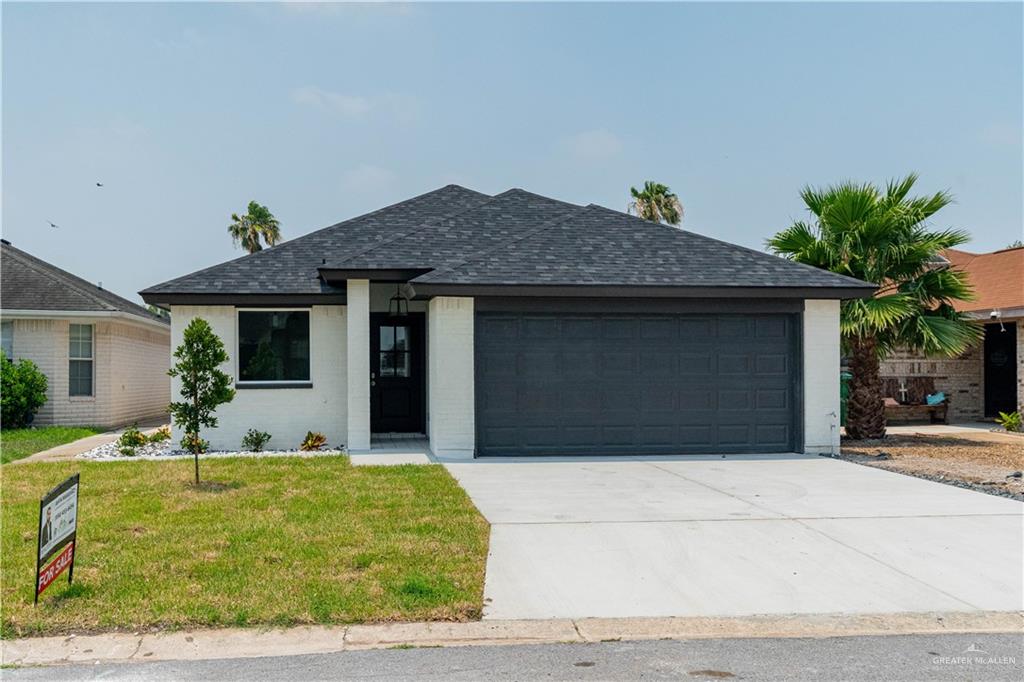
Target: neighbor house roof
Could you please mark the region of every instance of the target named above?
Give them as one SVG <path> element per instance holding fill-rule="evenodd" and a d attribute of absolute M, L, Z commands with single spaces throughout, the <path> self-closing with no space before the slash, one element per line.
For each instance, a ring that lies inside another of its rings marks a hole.
<path fill-rule="evenodd" d="M 140 293 L 148 302 L 201 301 L 218 295 L 303 298 L 308 302 L 344 296 L 344 280 L 351 278 L 408 282 L 416 293 L 468 292 L 470 287 L 484 287 L 490 293 L 516 293 L 560 290 L 572 286 L 576 291 L 644 295 L 680 295 L 684 289 L 695 295 L 707 290 L 727 291 L 770 290 L 770 294 L 843 298 L 869 296 L 874 286 L 861 281 L 595 205 L 581 206 L 514 189 L 491 197 L 453 184 L 432 192 L 323 229 L 267 249 L 151 287 Z"/>
<path fill-rule="evenodd" d="M 989 312 L 993 310 L 1020 308 L 1024 307 L 1024 247 L 1015 247 L 989 253 L 977 254 L 951 249 L 942 252 L 943 257 L 953 266 L 967 272 L 975 293 L 975 301 L 957 301 L 953 304 L 957 310 L 964 312 Z"/>
<path fill-rule="evenodd" d="M 103 313 L 118 312 L 132 315 L 152 321 L 168 324 L 166 319 L 152 313 L 147 309 L 21 250 L 15 247 L 5 240 L 0 240 L 0 305 L 4 311 L 92 312 Z"/>

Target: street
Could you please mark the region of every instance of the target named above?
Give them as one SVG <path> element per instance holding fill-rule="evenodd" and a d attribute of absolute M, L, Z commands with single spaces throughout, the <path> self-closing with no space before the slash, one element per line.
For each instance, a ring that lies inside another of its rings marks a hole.
<path fill-rule="evenodd" d="M 1018 634 L 962 635 L 951 634 L 872 637 L 658 641 L 372 650 L 313 655 L 216 660 L 66 666 L 62 667 L 6 669 L 2 677 L 10 681 L 33 680 L 373 680 L 596 680 L 677 679 L 696 680 L 942 680 L 1018 680 L 1024 678 L 1024 637 Z"/>

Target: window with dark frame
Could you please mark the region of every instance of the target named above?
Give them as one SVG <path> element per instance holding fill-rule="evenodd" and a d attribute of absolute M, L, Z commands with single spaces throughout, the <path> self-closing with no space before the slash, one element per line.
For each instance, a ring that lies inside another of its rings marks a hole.
<path fill-rule="evenodd" d="M 69 397 L 84 397 L 93 396 L 94 385 L 94 326 L 90 324 L 69 324 Z"/>
<path fill-rule="evenodd" d="M 308 310 L 269 310 L 249 311 L 238 311 L 238 382 L 309 382 L 311 377 L 310 362 L 310 319 Z"/>
<path fill-rule="evenodd" d="M 409 377 L 411 366 L 409 339 L 409 328 L 405 326 L 382 326 L 380 328 L 380 344 L 379 359 L 380 375 L 392 377 Z"/>

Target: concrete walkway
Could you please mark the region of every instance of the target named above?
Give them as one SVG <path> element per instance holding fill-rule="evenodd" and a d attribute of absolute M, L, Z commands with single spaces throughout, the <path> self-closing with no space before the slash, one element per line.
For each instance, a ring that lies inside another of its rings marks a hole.
<path fill-rule="evenodd" d="M 1019 502 L 824 457 L 794 455 L 545 460 L 484 460 L 446 464 L 492 526 L 485 582 L 485 619 L 688 616 L 743 616 L 759 614 L 892 613 L 943 611 L 1018 611 L 1024 608 L 1024 506 Z"/>
<path fill-rule="evenodd" d="M 1019 442 L 1024 449 L 1024 436 L 1007 433 L 1003 431 L 993 431 L 994 423 L 976 422 L 971 423 L 946 424 L 893 425 L 885 427 L 887 435 L 932 436 L 965 438 L 975 440 L 987 440 L 993 442 Z"/>
<path fill-rule="evenodd" d="M 0 642 L 3 664 L 18 666 L 137 661 L 226 659 L 311 654 L 383 648 L 602 642 L 612 640 L 814 637 L 946 633 L 1015 633 L 1024 628 L 1024 616 L 1019 613 L 931 613 L 897 615 L 824 615 L 802 617 L 604 619 L 402 623 L 374 625 L 315 626 L 268 630 L 230 628 L 226 629 L 139 634 L 117 633 L 94 635 L 27 638 Z"/>
<path fill-rule="evenodd" d="M 10 464 L 20 464 L 69 460 L 84 452 L 117 440 L 128 426 L 90 436 L 45 450 L 13 462 Z M 168 417 L 163 417 L 139 422 L 135 425 L 147 435 L 151 434 L 163 426 L 170 426 Z"/>

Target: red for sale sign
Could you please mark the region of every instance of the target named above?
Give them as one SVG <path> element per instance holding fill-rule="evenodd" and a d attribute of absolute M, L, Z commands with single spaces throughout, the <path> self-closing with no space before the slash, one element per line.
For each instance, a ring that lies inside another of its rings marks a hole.
<path fill-rule="evenodd" d="M 41 570 L 38 577 L 37 591 L 37 595 L 41 593 L 60 575 L 71 566 L 72 561 L 74 554 L 74 541 L 71 541 L 54 559 L 52 562 Z"/>
<path fill-rule="evenodd" d="M 72 582 L 77 535 L 79 474 L 75 474 L 51 490 L 40 500 L 39 531 L 36 558 L 36 581 L 35 602 L 38 603 L 39 595 L 59 576 L 67 570 L 69 583 Z"/>

